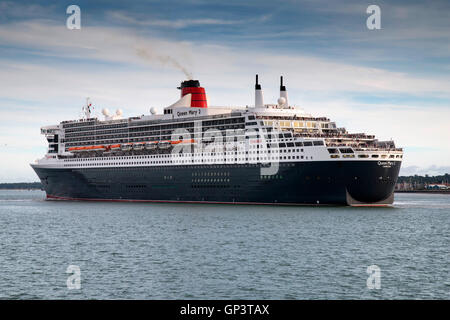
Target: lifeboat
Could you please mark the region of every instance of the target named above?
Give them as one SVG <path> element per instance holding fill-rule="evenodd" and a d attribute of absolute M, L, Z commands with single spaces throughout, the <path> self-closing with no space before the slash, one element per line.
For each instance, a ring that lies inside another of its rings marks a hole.
<path fill-rule="evenodd" d="M 158 142 L 156 141 L 152 142 L 146 142 L 145 145 L 145 149 L 149 150 L 153 150 L 157 148 L 157 146 Z"/>
<path fill-rule="evenodd" d="M 98 145 L 100 146 L 94 146 L 76 147 L 72 147 L 68 149 L 68 151 L 73 152 L 93 151 L 105 151 L 106 149 L 106 147 L 102 145 Z"/>
<path fill-rule="evenodd" d="M 144 143 L 135 143 L 133 146 L 133 150 L 143 150 L 144 148 Z"/>
<path fill-rule="evenodd" d="M 126 143 L 128 144 L 122 144 L 121 146 L 121 150 L 124 151 L 130 151 L 132 148 L 132 144 L 130 143 Z"/>
<path fill-rule="evenodd" d="M 113 151 L 120 150 L 121 146 L 120 144 L 113 144 L 115 145 L 110 145 L 109 148 L 112 152 Z"/>
<path fill-rule="evenodd" d="M 106 149 L 106 147 L 102 145 L 98 145 L 100 146 L 92 146 L 86 147 L 87 149 L 85 150 L 90 151 L 105 151 Z"/>
<path fill-rule="evenodd" d="M 193 139 L 187 139 L 183 140 L 176 140 L 170 141 L 170 144 L 174 145 L 177 144 L 191 144 L 195 143 L 195 140 Z"/>
<path fill-rule="evenodd" d="M 161 141 L 158 143 L 158 147 L 161 149 L 168 149 L 171 145 L 170 141 Z"/>

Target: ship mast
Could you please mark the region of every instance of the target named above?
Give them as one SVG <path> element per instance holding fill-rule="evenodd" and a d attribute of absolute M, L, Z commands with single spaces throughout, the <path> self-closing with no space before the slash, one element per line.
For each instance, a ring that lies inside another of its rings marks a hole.
<path fill-rule="evenodd" d="M 85 119 L 89 119 L 91 118 L 91 114 L 92 110 L 93 109 L 92 104 L 89 97 L 87 97 L 86 100 L 86 105 L 82 107 L 82 111 L 84 114 Z"/>

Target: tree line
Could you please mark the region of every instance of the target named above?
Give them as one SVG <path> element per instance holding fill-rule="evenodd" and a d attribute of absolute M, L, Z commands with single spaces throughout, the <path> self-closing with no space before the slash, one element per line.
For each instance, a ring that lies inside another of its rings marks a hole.
<path fill-rule="evenodd" d="M 19 183 L 0 183 L 0 189 L 43 189 L 42 186 L 41 182 L 36 182 L 28 183 L 23 182 Z"/>
<path fill-rule="evenodd" d="M 416 175 L 412 176 L 399 176 L 397 183 L 404 183 L 429 184 L 431 184 L 450 183 L 450 174 L 447 173 L 443 175 L 431 176 L 427 175 L 423 176 Z"/>

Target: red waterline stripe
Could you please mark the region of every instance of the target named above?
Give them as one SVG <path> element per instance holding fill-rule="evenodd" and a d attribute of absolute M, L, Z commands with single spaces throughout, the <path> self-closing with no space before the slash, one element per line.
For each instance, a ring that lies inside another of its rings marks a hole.
<path fill-rule="evenodd" d="M 353 204 L 350 206 L 357 207 L 384 207 L 392 205 L 390 204 Z"/>
<path fill-rule="evenodd" d="M 333 206 L 333 204 L 315 204 L 293 203 L 275 203 L 253 202 L 230 202 L 208 201 L 194 201 L 162 200 L 149 200 L 127 199 L 102 199 L 82 198 L 60 197 L 59 196 L 47 195 L 47 199 L 54 200 L 77 201 L 87 201 L 110 202 L 144 202 L 151 203 L 181 203 L 204 204 L 225 204 L 248 205 L 274 205 L 297 206 Z"/>

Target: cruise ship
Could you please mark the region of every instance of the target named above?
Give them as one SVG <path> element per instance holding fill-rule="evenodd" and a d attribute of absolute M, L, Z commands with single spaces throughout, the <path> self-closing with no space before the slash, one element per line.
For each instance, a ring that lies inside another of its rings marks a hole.
<path fill-rule="evenodd" d="M 254 105 L 242 107 L 211 107 L 205 91 L 198 80 L 186 80 L 181 83 L 179 100 L 164 109 L 159 115 L 154 107 L 142 116 L 124 118 L 120 109 L 111 114 L 106 108 L 102 110 L 102 119 L 93 116 L 89 100 L 83 108 L 82 119 L 61 122 L 56 125 L 42 127 L 41 132 L 48 140 L 48 150 L 46 155 L 31 165 L 40 179 L 48 199 L 71 200 L 206 203 L 241 204 L 385 206 L 393 203 L 393 193 L 403 157 L 402 149 L 396 147 L 393 141 L 380 141 L 373 135 L 362 133 L 350 133 L 326 117 L 316 117 L 289 103 L 286 87 L 280 77 L 280 96 L 274 104 L 264 104 L 262 88 L 256 75 Z"/>

